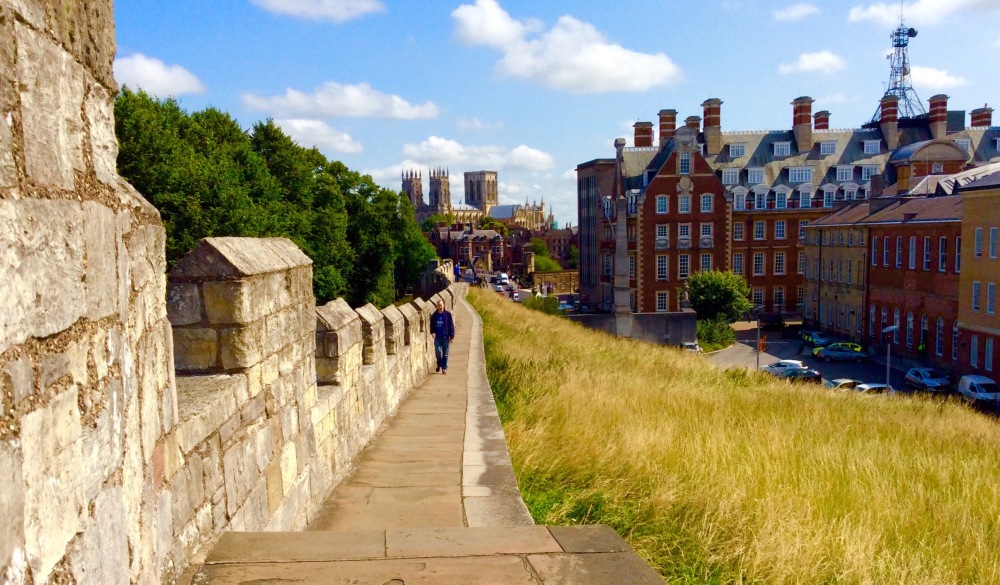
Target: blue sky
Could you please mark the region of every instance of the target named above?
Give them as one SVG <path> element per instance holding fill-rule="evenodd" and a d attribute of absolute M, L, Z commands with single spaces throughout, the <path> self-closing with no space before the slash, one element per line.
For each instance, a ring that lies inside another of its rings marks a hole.
<path fill-rule="evenodd" d="M 373 177 L 381 185 L 399 190 L 402 169 L 423 169 L 425 186 L 429 167 L 450 168 L 454 202 L 462 202 L 462 171 L 498 170 L 502 201 L 546 201 L 560 223 L 576 223 L 575 168 L 579 163 L 612 155 L 614 137 L 631 138 L 634 121 L 654 121 L 660 108 L 677 108 L 680 118 L 702 114 L 700 104 L 708 97 L 721 97 L 723 130 L 790 129 L 793 99 L 804 94 L 815 98 L 814 110 L 831 110 L 831 128 L 856 127 L 872 118 L 889 76 L 887 54 L 900 11 L 900 2 L 863 0 L 644 0 L 537 2 L 522 0 L 436 0 L 429 2 L 378 0 L 119 0 L 116 4 L 118 47 L 115 69 L 118 81 L 162 97 L 175 96 L 188 111 L 211 105 L 231 113 L 245 127 L 271 116 L 296 140 Z M 920 30 L 910 47 L 914 86 L 922 101 L 939 92 L 950 95 L 950 109 L 970 110 L 1000 101 L 1000 0 L 904 0 L 905 23 Z"/>

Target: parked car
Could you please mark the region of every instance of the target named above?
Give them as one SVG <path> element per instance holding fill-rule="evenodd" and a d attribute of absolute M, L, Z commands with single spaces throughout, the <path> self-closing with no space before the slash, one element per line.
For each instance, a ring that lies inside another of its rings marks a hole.
<path fill-rule="evenodd" d="M 824 387 L 831 390 L 852 390 L 863 383 L 858 380 L 848 379 L 844 379 L 838 379 L 830 380 L 824 383 Z"/>
<path fill-rule="evenodd" d="M 779 374 L 789 369 L 807 369 L 807 366 L 801 360 L 781 360 L 761 367 L 761 370 L 773 374 Z"/>
<path fill-rule="evenodd" d="M 816 371 L 808 368 L 798 369 L 790 368 L 778 375 L 778 378 L 786 380 L 793 383 L 803 382 L 820 383 L 822 382 L 822 376 Z"/>
<path fill-rule="evenodd" d="M 984 376 L 974 375 L 965 375 L 959 381 L 957 387 L 958 391 L 962 397 L 974 406 L 989 406 L 995 408 L 1000 408 L 1000 386 L 993 380 Z"/>
<path fill-rule="evenodd" d="M 827 348 L 848 350 L 857 353 L 863 353 L 863 349 L 860 344 L 849 342 L 837 342 L 822 346 Z M 817 355 L 819 351 L 823 347 L 817 347 L 812 350 L 813 355 Z"/>
<path fill-rule="evenodd" d="M 702 353 L 704 351 L 697 342 L 682 342 L 681 347 L 686 351 L 698 353 Z"/>
<path fill-rule="evenodd" d="M 857 352 L 852 349 L 843 347 L 833 347 L 838 344 L 834 344 L 830 346 L 819 348 L 815 353 L 815 357 L 826 362 L 841 361 L 853 361 L 859 363 L 867 361 L 870 357 L 866 354 Z"/>
<path fill-rule="evenodd" d="M 883 383 L 867 383 L 858 385 L 853 388 L 854 391 L 864 394 L 873 394 L 894 393 L 895 389 Z"/>
<path fill-rule="evenodd" d="M 907 385 L 913 388 L 933 392 L 947 392 L 950 385 L 950 381 L 947 375 L 932 368 L 918 367 L 909 369 L 905 377 L 905 381 Z"/>

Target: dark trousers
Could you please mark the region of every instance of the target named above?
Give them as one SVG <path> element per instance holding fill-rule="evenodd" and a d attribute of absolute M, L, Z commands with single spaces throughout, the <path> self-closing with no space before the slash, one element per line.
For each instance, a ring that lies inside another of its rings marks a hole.
<path fill-rule="evenodd" d="M 448 360 L 450 344 L 449 338 L 441 336 L 439 337 L 435 337 L 434 342 L 435 353 L 437 361 L 437 366 L 443 370 L 446 370 L 448 366 Z"/>

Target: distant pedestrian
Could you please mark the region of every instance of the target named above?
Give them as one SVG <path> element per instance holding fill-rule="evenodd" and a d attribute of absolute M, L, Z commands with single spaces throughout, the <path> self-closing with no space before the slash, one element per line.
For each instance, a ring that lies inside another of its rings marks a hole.
<path fill-rule="evenodd" d="M 455 332 L 454 320 L 451 313 L 445 309 L 444 301 L 439 300 L 437 303 L 437 308 L 436 312 L 432 314 L 431 321 L 432 336 L 434 340 L 435 353 L 437 362 L 436 372 L 447 373 L 450 342 L 454 340 Z"/>

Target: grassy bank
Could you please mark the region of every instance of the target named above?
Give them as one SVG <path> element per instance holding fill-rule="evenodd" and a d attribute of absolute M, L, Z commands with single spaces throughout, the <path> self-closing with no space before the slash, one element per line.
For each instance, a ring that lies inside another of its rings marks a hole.
<path fill-rule="evenodd" d="M 493 294 L 473 290 L 469 297 L 483 317 L 488 369 L 522 491 L 536 522 L 548 524 L 605 523 L 614 527 L 672 583 L 1000 583 L 1000 423 L 952 403 L 896 397 L 866 397 L 779 384 L 759 374 L 715 369 L 700 356 L 593 333 L 562 319 L 528 311 Z"/>

